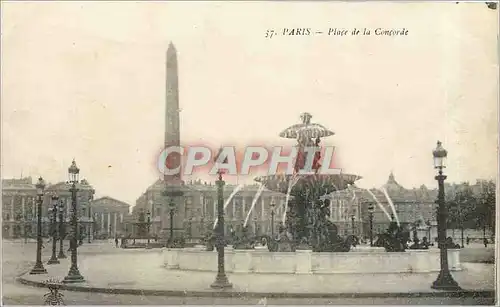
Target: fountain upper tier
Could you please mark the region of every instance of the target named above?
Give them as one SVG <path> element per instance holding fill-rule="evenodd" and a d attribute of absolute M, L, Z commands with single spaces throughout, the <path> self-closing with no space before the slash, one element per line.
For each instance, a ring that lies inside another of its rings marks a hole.
<path fill-rule="evenodd" d="M 306 153 L 303 148 L 313 146 L 320 148 L 320 138 L 326 137 L 334 135 L 334 132 L 319 124 L 311 123 L 312 114 L 306 112 L 301 114 L 301 123 L 291 126 L 280 133 L 280 136 L 284 138 L 292 138 L 297 140 L 298 155 L 294 167 L 296 174 L 292 175 L 275 175 L 256 177 L 255 181 L 259 182 L 270 190 L 276 191 L 287 194 L 293 195 L 306 190 L 310 190 L 317 196 L 345 189 L 357 180 L 361 179 L 361 176 L 350 174 L 321 174 L 317 172 L 321 169 L 320 158 L 320 152 L 314 153 L 312 169 L 313 175 L 297 173 L 299 170 L 305 168 L 306 155 L 311 153 Z"/>
<path fill-rule="evenodd" d="M 335 133 L 322 125 L 315 123 L 311 123 L 312 115 L 306 112 L 300 115 L 301 123 L 293 125 L 282 131 L 279 135 L 280 137 L 300 140 L 320 138 L 324 137 L 333 136 Z"/>

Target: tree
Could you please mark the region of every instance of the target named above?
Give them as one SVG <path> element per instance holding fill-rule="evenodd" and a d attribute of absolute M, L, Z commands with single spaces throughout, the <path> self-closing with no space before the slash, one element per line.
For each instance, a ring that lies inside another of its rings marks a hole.
<path fill-rule="evenodd" d="M 478 203 L 476 216 L 478 220 L 477 221 L 477 225 L 485 229 L 488 228 L 494 233 L 495 229 L 495 216 L 496 212 L 495 208 L 496 204 L 496 185 L 494 181 L 490 180 L 491 181 L 481 181 L 481 189 L 480 193 L 478 197 Z"/>
<path fill-rule="evenodd" d="M 459 228 L 478 228 L 477 221 L 477 205 L 478 201 L 471 188 L 467 182 L 461 188 L 454 196 L 451 200 L 447 201 L 448 215 L 447 224 L 448 228 L 454 229 Z"/>

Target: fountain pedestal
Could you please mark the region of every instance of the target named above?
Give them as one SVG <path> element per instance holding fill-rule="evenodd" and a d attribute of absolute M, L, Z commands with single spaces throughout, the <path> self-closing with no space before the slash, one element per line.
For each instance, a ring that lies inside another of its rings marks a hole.
<path fill-rule="evenodd" d="M 297 250 L 295 251 L 297 263 L 296 264 L 296 274 L 312 274 L 312 250 Z"/>

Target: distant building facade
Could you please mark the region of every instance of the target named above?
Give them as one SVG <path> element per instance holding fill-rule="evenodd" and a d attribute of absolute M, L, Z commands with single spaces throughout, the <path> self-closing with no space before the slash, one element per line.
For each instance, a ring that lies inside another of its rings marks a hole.
<path fill-rule="evenodd" d="M 437 189 L 429 189 L 423 185 L 419 188 L 407 189 L 400 185 L 396 180 L 394 174 L 391 173 L 387 181 L 383 186 L 394 206 L 393 210 L 388 199 L 382 191 L 378 189 L 371 189 L 373 196 L 369 193 L 365 191 L 361 193 L 360 200 L 360 206 L 363 225 L 363 236 L 368 237 L 370 232 L 369 219 L 369 206 L 373 205 L 374 209 L 373 214 L 373 231 L 374 235 L 381 233 L 387 230 L 391 220 L 384 212 L 381 207 L 385 209 L 389 215 L 394 215 L 404 227 L 411 228 L 415 224 L 419 224 L 421 228 L 435 228 L 437 224 L 437 205 L 435 202 L 437 198 Z"/>
<path fill-rule="evenodd" d="M 124 236 L 126 231 L 126 220 L 130 210 L 130 205 L 122 201 L 107 196 L 96 199 L 91 202 L 92 213 L 94 228 L 93 235 L 97 238 L 112 238 Z"/>
<path fill-rule="evenodd" d="M 27 236 L 32 236 L 34 229 L 36 213 L 36 189 L 31 177 L 25 177 L 27 178 L 15 179 L 6 179 L 2 180 L 2 236 L 5 238 L 15 238 Z"/>
<path fill-rule="evenodd" d="M 134 222 L 138 219 L 140 212 L 149 212 L 151 221 L 151 235 L 168 235 L 170 228 L 170 209 L 174 209 L 173 228 L 176 235 L 182 235 L 188 238 L 201 238 L 208 230 L 213 228 L 217 215 L 217 187 L 213 184 L 203 183 L 199 181 L 189 182 L 178 187 L 185 195 L 172 199 L 163 195 L 165 188 L 164 181 L 159 180 L 151 186 L 138 198 L 133 210 Z M 254 233 L 261 234 L 269 233 L 271 228 L 271 203 L 275 202 L 274 217 L 275 230 L 282 220 L 285 207 L 285 195 L 267 190 L 263 190 L 255 202 L 254 208 L 248 218 L 247 225 Z M 259 185 L 246 185 L 234 196 L 226 208 L 225 223 L 226 231 L 240 228 L 243 224 L 259 189 Z M 224 185 L 224 196 L 225 202 L 236 187 L 232 185 Z M 176 205 L 171 207 L 171 202 Z"/>
<path fill-rule="evenodd" d="M 36 237 L 37 209 L 37 199 L 35 183 L 31 177 L 17 179 L 6 179 L 2 180 L 2 234 L 4 238 L 13 238 Z M 52 200 L 52 196 L 57 194 L 60 203 L 64 204 L 64 220 L 68 223 L 70 219 L 71 205 L 71 199 L 70 184 L 62 182 L 55 184 L 48 184 L 45 190 L 42 205 L 42 236 L 48 236 L 51 222 L 51 217 L 48 210 L 53 207 Z M 87 212 L 89 201 L 94 193 L 93 187 L 85 180 L 81 180 L 77 185 L 78 191 L 77 197 L 78 219 L 80 226 L 80 231 L 87 233 L 86 228 L 91 227 L 92 221 Z"/>

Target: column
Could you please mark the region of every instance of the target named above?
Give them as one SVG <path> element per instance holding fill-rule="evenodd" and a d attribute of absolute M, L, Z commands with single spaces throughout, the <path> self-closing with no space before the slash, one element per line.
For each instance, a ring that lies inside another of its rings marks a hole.
<path fill-rule="evenodd" d="M 32 197 L 31 200 L 31 205 L 32 203 L 31 210 L 32 212 L 31 216 L 32 222 L 33 220 L 36 216 L 36 197 Z"/>
<path fill-rule="evenodd" d="M 120 231 L 122 232 L 124 231 L 123 218 L 124 217 L 123 213 L 120 213 Z M 161 215 L 160 213 L 160 217 L 161 219 Z"/>
<path fill-rule="evenodd" d="M 114 227 L 113 225 L 114 229 L 114 237 L 118 236 L 117 235 L 116 233 L 117 227 L 117 214 L 115 211 L 114 216 Z"/>
<path fill-rule="evenodd" d="M 109 237 L 111 230 L 110 232 L 111 226 L 110 228 L 111 224 L 111 215 L 108 211 L 107 216 L 107 224 L 106 227 L 107 225 L 106 233 L 108 234 L 108 238 Z"/>
<path fill-rule="evenodd" d="M 105 213 L 101 212 L 100 226 L 100 230 L 102 233 L 104 229 L 105 231 L 104 226 L 104 214 Z"/>
<path fill-rule="evenodd" d="M 205 216 L 205 204 L 203 194 L 200 194 L 200 198 L 201 212 L 202 216 Z"/>
<path fill-rule="evenodd" d="M 21 200 L 22 210 L 22 216 L 21 216 L 23 224 L 22 223 L 21 232 L 22 236 L 25 237 L 26 235 L 26 219 L 25 202 L 25 196 L 23 196 Z"/>
<path fill-rule="evenodd" d="M 15 195 L 12 195 L 11 201 L 10 216 L 10 221 L 14 221 L 14 207 Z"/>
<path fill-rule="evenodd" d="M 343 222 L 344 220 L 344 200 L 340 200 L 340 218 Z"/>
<path fill-rule="evenodd" d="M 21 201 L 22 209 L 22 219 L 24 220 L 26 215 L 25 202 L 25 197 L 23 196 L 21 200 L 22 202 Z"/>

